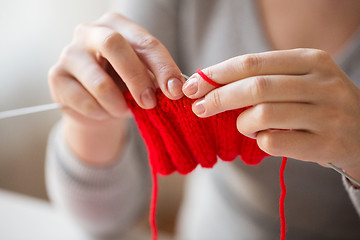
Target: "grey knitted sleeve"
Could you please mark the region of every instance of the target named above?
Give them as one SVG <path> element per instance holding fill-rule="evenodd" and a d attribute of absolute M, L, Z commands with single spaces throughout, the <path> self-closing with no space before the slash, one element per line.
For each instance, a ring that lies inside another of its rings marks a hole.
<path fill-rule="evenodd" d="M 151 187 L 151 181 L 145 148 L 133 122 L 129 131 L 126 149 L 119 158 L 116 165 L 100 169 L 85 165 L 77 159 L 65 143 L 60 122 L 53 130 L 49 138 L 47 157 L 46 177 L 49 196 L 55 205 L 64 213 L 71 215 L 71 219 L 75 219 L 76 223 L 86 231 L 96 235 L 107 235 L 127 231 L 137 220 L 142 213 L 147 214 L 146 206 L 149 202 Z M 163 43 L 175 59 L 177 54 L 177 38 L 176 34 L 177 18 L 177 0 L 113 0 L 110 6 L 111 11 L 115 11 L 123 14 L 146 29 Z"/>
<path fill-rule="evenodd" d="M 79 161 L 70 150 L 66 144 L 63 135 L 62 126 L 61 122 L 55 126 L 50 135 L 48 144 L 46 174 L 48 194 L 50 198 L 56 207 L 60 209 L 72 218 L 82 228 L 87 232 L 94 235 L 111 235 L 123 232 L 130 228 L 139 218 L 144 212 L 149 201 L 151 181 L 147 162 L 146 152 L 134 124 L 130 124 L 127 144 L 124 151 L 115 165 L 105 168 L 97 168 L 89 166 Z"/>

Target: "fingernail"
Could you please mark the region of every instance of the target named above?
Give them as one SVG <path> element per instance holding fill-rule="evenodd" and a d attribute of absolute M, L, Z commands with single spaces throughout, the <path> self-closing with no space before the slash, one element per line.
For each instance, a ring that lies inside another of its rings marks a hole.
<path fill-rule="evenodd" d="M 177 97 L 183 95 L 182 91 L 181 89 L 183 84 L 179 79 L 175 78 L 168 80 L 167 86 L 170 93 L 173 97 Z"/>
<path fill-rule="evenodd" d="M 190 96 L 195 94 L 198 90 L 198 81 L 196 77 L 192 77 L 187 81 L 186 81 L 183 87 L 183 92 L 186 96 Z"/>
<path fill-rule="evenodd" d="M 199 101 L 195 103 L 194 103 L 193 107 L 193 111 L 196 115 L 200 115 L 204 113 L 205 113 L 205 101 L 204 99 Z"/>
<path fill-rule="evenodd" d="M 155 94 L 153 88 L 151 88 L 149 87 L 142 92 L 140 96 L 140 100 L 142 103 L 145 109 L 150 109 L 156 106 L 156 99 Z"/>

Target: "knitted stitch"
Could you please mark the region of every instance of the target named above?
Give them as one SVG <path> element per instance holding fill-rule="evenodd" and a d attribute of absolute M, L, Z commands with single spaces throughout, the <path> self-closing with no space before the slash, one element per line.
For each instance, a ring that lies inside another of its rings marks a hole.
<path fill-rule="evenodd" d="M 203 167 L 210 168 L 216 163 L 218 157 L 225 161 L 233 161 L 238 155 L 247 164 L 254 165 L 260 163 L 261 160 L 268 155 L 257 146 L 256 140 L 246 137 L 238 132 L 236 128 L 236 120 L 238 116 L 244 109 L 233 110 L 225 112 L 206 118 L 199 118 L 192 112 L 191 107 L 194 100 L 184 97 L 179 100 L 170 100 L 158 89 L 156 92 L 158 103 L 155 108 L 146 110 L 139 107 L 128 91 L 124 94 L 128 105 L 132 112 L 147 146 L 149 154 L 150 164 L 154 171 L 163 175 L 167 175 L 177 171 L 182 174 L 186 174 L 190 172 L 199 164 Z"/>
<path fill-rule="evenodd" d="M 246 137 L 238 132 L 236 128 L 236 122 L 237 116 L 245 110 L 245 108 L 225 112 L 206 118 L 199 118 L 192 112 L 191 107 L 194 100 L 184 97 L 179 100 L 169 100 L 158 88 L 156 95 L 158 103 L 155 108 L 146 110 L 139 107 L 129 92 L 124 93 L 126 101 L 134 116 L 138 126 L 147 146 L 149 154 L 150 166 L 152 171 L 153 185 L 149 219 L 150 224 L 152 231 L 152 239 L 157 240 L 156 211 L 158 190 L 157 173 L 164 175 L 168 175 L 177 170 L 180 174 L 186 174 L 190 172 L 199 164 L 203 167 L 208 168 L 213 167 L 217 160 L 217 156 L 224 161 L 232 161 L 239 155 L 245 163 L 253 165 L 260 163 L 261 160 L 268 155 L 257 146 L 256 140 Z"/>

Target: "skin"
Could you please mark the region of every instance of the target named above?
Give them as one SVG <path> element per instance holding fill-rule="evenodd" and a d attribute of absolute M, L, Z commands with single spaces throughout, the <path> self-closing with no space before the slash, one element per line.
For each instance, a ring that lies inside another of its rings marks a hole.
<path fill-rule="evenodd" d="M 122 94 L 123 90 L 128 89 L 132 94 L 139 105 L 147 110 L 156 106 L 156 99 L 154 93 L 155 88 L 159 86 L 166 96 L 172 99 L 180 99 L 183 95 L 181 90 L 184 80 L 179 69 L 167 50 L 156 38 L 149 34 L 146 30 L 120 15 L 115 13 L 108 13 L 93 23 L 81 24 L 76 28 L 73 40 L 63 51 L 58 62 L 49 70 L 49 84 L 54 101 L 64 104 L 64 133 L 67 144 L 79 158 L 86 163 L 98 166 L 104 166 L 113 164 L 126 139 L 128 110 Z"/>
<path fill-rule="evenodd" d="M 240 56 L 228 60 L 203 70 L 211 79 L 225 86 L 215 89 L 205 82 L 196 74 L 182 88 L 184 94 L 191 98 L 198 99 L 193 106 L 194 113 L 201 117 L 206 117 L 231 109 L 253 106 L 238 117 L 237 125 L 240 132 L 257 140 L 260 147 L 271 155 L 292 157 L 304 161 L 312 161 L 321 164 L 330 162 L 344 169 L 355 178 L 360 179 L 360 91 L 331 59 L 343 48 L 360 25 L 360 1 L 343 1 L 327 0 L 309 1 L 259 0 L 258 4 L 269 43 L 278 51 Z M 144 29 L 118 14 L 111 13 L 105 15 L 95 22 L 81 25 L 76 29 L 73 41 L 64 49 L 58 62 L 49 72 L 49 82 L 54 101 L 64 104 L 64 134 L 68 145 L 82 161 L 99 167 L 113 164 L 126 140 L 128 112 L 122 94 L 123 89 L 129 89 L 140 106 L 144 108 L 153 108 L 156 104 L 153 93 L 158 85 L 170 99 L 180 99 L 183 95 L 181 88 L 184 80 L 180 75 L 180 71 L 164 46 Z M 293 49 L 298 47 L 315 48 L 313 49 Z"/>
<path fill-rule="evenodd" d="M 270 41 L 275 49 L 289 49 L 301 46 L 324 46 L 323 50 L 315 49 L 303 49 L 282 50 L 239 56 L 204 69 L 204 73 L 216 82 L 225 86 L 216 88 L 204 81 L 198 74 L 194 74 L 184 86 L 183 91 L 186 96 L 198 100 L 193 103 L 193 112 L 200 117 L 207 117 L 228 110 L 253 106 L 238 116 L 237 127 L 242 134 L 256 139 L 260 148 L 271 155 L 289 157 L 304 161 L 311 161 L 323 165 L 328 162 L 335 164 L 357 179 L 360 179 L 360 90 L 334 62 L 331 54 L 336 55 L 360 25 L 360 18 L 357 12 L 360 6 L 359 2 L 347 1 L 346 8 L 350 11 L 334 11 L 339 7 L 335 1 L 326 1 L 327 5 L 322 4 L 322 11 L 328 12 L 328 16 L 300 10 L 310 10 L 302 5 L 310 3 L 306 1 L 290 1 L 293 5 L 284 3 L 288 16 L 305 16 L 303 26 L 297 17 L 288 18 L 288 22 L 283 20 L 279 10 L 272 5 L 283 1 L 259 1 L 263 14 L 264 19 L 268 20 L 265 25 Z M 326 29 L 320 34 L 312 39 L 299 37 L 315 31 L 319 27 L 317 22 L 323 22 L 325 29 L 328 25 L 324 19 L 344 19 L 341 24 L 337 23 L 332 29 Z M 289 35 L 291 25 L 296 25 L 303 34 Z M 277 23 L 277 29 L 271 23 Z"/>

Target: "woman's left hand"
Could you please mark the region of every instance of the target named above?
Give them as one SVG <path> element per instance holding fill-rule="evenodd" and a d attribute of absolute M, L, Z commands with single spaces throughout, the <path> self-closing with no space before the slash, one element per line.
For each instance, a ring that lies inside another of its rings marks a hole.
<path fill-rule="evenodd" d="M 339 67 L 335 64 L 330 55 L 323 51 L 312 49 L 294 49 L 239 56 L 202 70 L 209 78 L 223 86 L 216 88 L 206 82 L 197 74 L 192 75 L 183 87 L 184 94 L 190 98 L 197 99 L 193 105 L 193 112 L 200 117 L 208 117 L 229 110 L 252 106 L 239 115 L 237 122 L 237 128 L 240 133 L 252 138 L 256 138 L 259 147 L 270 155 L 291 157 L 299 160 L 316 162 L 320 164 L 331 162 L 345 170 L 354 177 L 360 179 L 360 90 Z"/>

